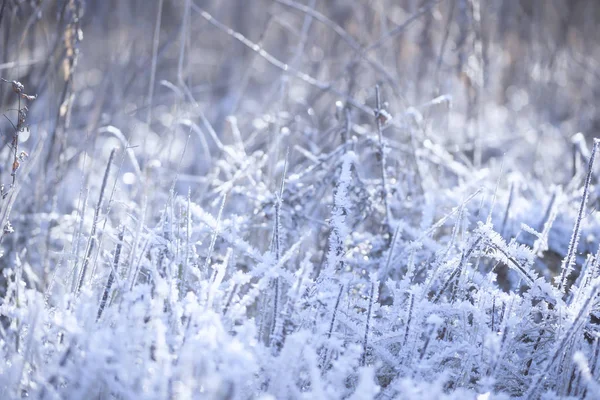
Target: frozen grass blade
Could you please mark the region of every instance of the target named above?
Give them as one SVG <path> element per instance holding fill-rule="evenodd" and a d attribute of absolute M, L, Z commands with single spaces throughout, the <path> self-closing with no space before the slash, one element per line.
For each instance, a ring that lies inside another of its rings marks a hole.
<path fill-rule="evenodd" d="M 580 231 L 585 209 L 589 194 L 593 171 L 593 167 L 597 151 L 600 144 L 600 139 L 594 139 L 594 143 L 588 166 L 588 170 L 584 186 L 584 189 L 578 213 L 573 230 L 566 257 L 563 261 L 561 267 L 561 274 L 558 286 L 559 290 L 564 293 L 567 280 L 572 270 L 574 265 L 581 232 Z"/>
<path fill-rule="evenodd" d="M 86 253 L 83 263 L 77 286 L 75 291 L 76 295 L 82 288 L 92 253 L 94 250 L 97 239 L 96 235 L 98 222 L 100 217 L 100 213 L 103 205 L 104 195 L 110 172 L 111 165 L 116 151 L 116 149 L 113 149 L 110 154 L 104 174 L 103 180 L 100 189 L 98 201 L 95 210 L 94 216 Z"/>
<path fill-rule="evenodd" d="M 119 261 L 123 242 L 124 232 L 124 228 L 121 228 L 118 236 L 118 240 L 114 255 L 113 265 L 110 271 L 108 279 L 104 289 L 98 310 L 96 320 L 97 322 L 101 317 L 103 312 L 107 304 L 111 289 L 116 277 L 119 270 Z"/>

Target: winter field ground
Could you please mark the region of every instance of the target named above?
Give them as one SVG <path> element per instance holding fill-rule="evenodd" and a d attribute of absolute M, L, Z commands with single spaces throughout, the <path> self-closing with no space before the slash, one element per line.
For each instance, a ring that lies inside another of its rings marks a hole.
<path fill-rule="evenodd" d="M 471 399 L 600 399 L 600 163 L 596 136 L 600 137 L 600 2 L 561 0 L 0 0 L 0 399 Z"/>

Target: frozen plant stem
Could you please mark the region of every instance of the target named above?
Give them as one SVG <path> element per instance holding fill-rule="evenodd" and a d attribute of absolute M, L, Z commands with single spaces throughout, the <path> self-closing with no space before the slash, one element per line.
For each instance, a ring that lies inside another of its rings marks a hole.
<path fill-rule="evenodd" d="M 0 82 L 9 83 L 12 85 L 13 92 L 17 94 L 18 103 L 17 114 L 17 124 L 16 126 L 5 116 L 9 123 L 13 126 L 14 132 L 12 140 L 13 160 L 11 171 L 12 181 L 11 186 L 15 187 L 16 181 L 16 172 L 20 165 L 19 161 L 26 157 L 26 152 L 19 153 L 19 133 L 28 129 L 26 125 L 26 120 L 28 109 L 26 106 L 22 105 L 21 99 L 32 101 L 36 99 L 37 96 L 26 95 L 24 85 L 17 81 L 9 81 L 0 77 Z"/>
<path fill-rule="evenodd" d="M 21 100 L 19 96 L 18 105 L 18 121 L 17 128 L 15 131 L 13 138 L 13 154 L 14 154 L 11 174 L 12 178 L 12 186 L 14 186 L 16 182 L 16 173 L 18 166 L 18 153 L 19 133 L 22 128 L 22 113 L 24 113 L 21 108 Z M 24 115 L 23 117 L 23 124 L 24 122 Z"/>
<path fill-rule="evenodd" d="M 583 326 L 585 322 L 584 320 L 588 316 L 591 303 L 595 300 L 600 288 L 600 283 L 596 283 L 592 288 L 586 300 L 581 307 L 571 326 L 562 339 L 556 347 L 553 356 L 549 359 L 543 372 L 539 373 L 534 383 L 525 398 L 538 398 L 536 395 L 543 381 L 547 379 L 551 369 L 554 364 L 564 353 L 569 346 L 571 340 Z M 593 149 L 596 150 L 596 142 Z"/>
<path fill-rule="evenodd" d="M 501 231 L 500 230 L 501 236 L 506 237 L 506 227 L 508 220 L 511 206 L 513 201 L 514 191 L 514 187 L 515 185 L 513 181 L 510 186 L 508 202 L 506 207 L 503 219 Z"/>
<path fill-rule="evenodd" d="M 79 293 L 83 284 L 91 256 L 96 244 L 96 234 L 99 216 L 103 203 L 104 194 L 110 172 L 110 168 L 116 151 L 116 149 L 113 149 L 110 154 L 100 190 L 98 202 L 96 207 L 87 251 L 85 257 L 76 292 Z"/>
<path fill-rule="evenodd" d="M 594 141 L 592 152 L 589 161 L 588 170 L 584 187 L 584 190 L 577 217 L 570 242 L 567 254 L 562 264 L 562 271 L 560 281 L 558 287 L 559 290 L 564 293 L 565 284 L 575 262 L 577 248 L 580 235 L 580 230 L 585 208 L 587 202 L 592 175 L 594 162 L 598 147 L 600 144 L 600 140 L 596 138 Z"/>
<path fill-rule="evenodd" d="M 414 302 L 414 295 L 411 293 L 409 296 L 409 303 L 407 319 L 405 333 L 403 343 L 403 347 L 407 344 L 410 328 L 412 318 Z"/>
<path fill-rule="evenodd" d="M 276 2 L 301 12 L 313 18 L 330 29 L 352 49 L 358 57 L 367 63 L 376 71 L 383 76 L 394 92 L 399 98 L 401 95 L 398 91 L 399 85 L 396 78 L 391 73 L 386 70 L 384 66 L 366 53 L 361 45 L 342 27 L 325 15 L 324 15 L 319 12 L 312 6 L 305 5 L 293 0 L 275 0 Z"/>
<path fill-rule="evenodd" d="M 369 299 L 369 304 L 367 314 L 365 332 L 363 343 L 363 351 L 361 361 L 361 366 L 366 366 L 366 361 L 368 342 L 368 338 L 370 327 L 370 322 L 372 307 L 374 291 L 374 284 L 372 281 L 371 283 Z"/>
<path fill-rule="evenodd" d="M 220 232 L 220 227 L 222 215 L 226 200 L 226 196 L 223 196 L 219 210 L 217 218 L 217 223 L 214 229 L 209 246 L 203 269 L 206 274 L 210 265 L 211 260 L 214 249 L 218 236 Z"/>
<path fill-rule="evenodd" d="M 180 296 L 184 296 L 185 284 L 187 281 L 187 272 L 189 268 L 191 241 L 191 188 L 188 187 L 187 203 L 186 220 L 186 236 L 185 257 L 182 268 L 180 279 Z"/>
<path fill-rule="evenodd" d="M 282 199 L 285 187 L 285 182 L 288 164 L 289 150 L 287 150 L 284 164 L 284 168 L 279 192 L 276 196 L 275 213 L 274 242 L 276 263 L 279 263 L 281 256 L 281 223 L 280 219 L 281 213 Z M 274 280 L 273 318 L 272 319 L 271 333 L 274 337 L 277 332 L 277 326 L 279 310 L 280 286 L 279 277 L 277 276 Z M 271 341 L 271 345 L 276 345 L 280 338 L 273 337 Z"/>
<path fill-rule="evenodd" d="M 388 194 L 388 189 L 386 177 L 385 146 L 383 135 L 383 124 L 387 119 L 385 111 L 382 109 L 380 91 L 379 85 L 376 85 L 376 106 L 375 113 L 378 136 L 380 156 L 382 193 L 382 198 L 385 210 L 384 225 L 389 230 L 389 208 L 387 196 Z"/>
<path fill-rule="evenodd" d="M 339 306 L 340 301 L 343 293 L 344 285 L 342 285 L 344 284 L 340 285 L 340 289 L 337 297 L 332 316 L 328 333 L 327 338 L 330 339 L 334 328 L 335 324 L 336 317 Z"/>
<path fill-rule="evenodd" d="M 397 243 L 400 232 L 402 226 L 399 222 L 398 224 L 393 235 L 392 239 L 388 252 L 384 269 L 381 271 L 380 275 L 380 279 L 386 279 L 389 272 L 389 270 L 393 256 L 396 243 Z"/>
<path fill-rule="evenodd" d="M 146 122 L 149 126 L 152 121 L 152 115 L 153 101 L 154 89 L 157 65 L 157 56 L 159 44 L 160 29 L 162 18 L 162 13 L 164 0 L 159 0 L 156 20 L 154 32 L 153 37 L 152 58 L 151 65 L 150 81 L 148 91 L 148 112 Z"/>
<path fill-rule="evenodd" d="M 331 92 L 343 98 L 346 103 L 365 113 L 372 115 L 374 110 L 355 99 L 350 97 L 333 87 L 331 83 L 322 81 L 298 70 L 276 58 L 265 50 L 259 45 L 251 41 L 240 33 L 233 30 L 217 20 L 211 15 L 192 2 L 191 8 L 195 11 L 199 13 L 201 17 L 214 26 L 240 42 L 245 46 L 255 52 L 266 61 L 270 64 L 284 72 L 320 90 Z"/>
<path fill-rule="evenodd" d="M 114 282 L 115 276 L 118 272 L 119 260 L 123 241 L 124 233 L 124 227 L 122 227 L 119 234 L 118 238 L 118 242 L 116 247 L 115 252 L 112 269 L 111 269 L 102 297 L 98 311 L 96 321 L 100 319 L 105 308 L 112 286 Z"/>
<path fill-rule="evenodd" d="M 411 24 L 413 22 L 429 11 L 437 4 L 443 0 L 432 0 L 425 4 L 417 10 L 411 15 L 401 24 L 397 26 L 391 30 L 385 35 L 378 39 L 376 42 L 365 48 L 364 52 L 369 52 L 379 48 L 385 43 L 390 40 L 399 35 L 407 29 Z"/>

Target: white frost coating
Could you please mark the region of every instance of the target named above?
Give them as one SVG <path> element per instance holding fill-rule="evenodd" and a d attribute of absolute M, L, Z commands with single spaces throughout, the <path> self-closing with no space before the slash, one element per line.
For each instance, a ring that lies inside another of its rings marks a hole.
<path fill-rule="evenodd" d="M 0 332 L 0 398 L 129 400 L 280 399 L 422 400 L 587 399 L 599 399 L 600 233 L 600 183 L 590 147 L 600 104 L 598 86 L 587 69 L 598 55 L 593 13 L 569 12 L 569 0 L 548 1 L 551 13 L 536 13 L 532 19 L 508 0 L 330 1 L 276 0 L 261 8 L 246 0 L 178 2 L 130 0 L 122 7 L 97 7 L 96 2 L 66 1 L 57 27 L 55 12 L 35 14 L 36 7 L 6 8 L 0 19 L 12 29 L 0 29 L 3 56 L 16 60 L 41 55 L 36 62 L 3 71 L 0 80 L 3 149 L 0 158 Z M 520 31 L 547 32 L 538 25 L 548 14 L 575 37 L 577 53 L 551 43 L 558 35 L 526 37 Z M 95 21 L 83 43 L 78 33 L 83 2 L 90 6 Z M 506 62 L 505 37 L 511 37 L 510 49 L 517 57 L 532 38 L 534 51 Z M 111 26 L 110 45 L 101 47 L 93 36 L 106 23 Z M 123 149 L 108 169 L 103 150 L 115 144 Z M 513 79 L 526 66 L 534 79 Z M 28 87 L 6 79 L 21 76 Z M 37 101 L 26 94 L 39 89 Z"/>
<path fill-rule="evenodd" d="M 443 324 L 444 320 L 439 316 L 435 314 L 432 314 L 427 317 L 427 323 L 430 324 L 437 326 L 441 326 Z"/>
<path fill-rule="evenodd" d="M 330 274 L 337 268 L 339 263 L 343 257 L 343 245 L 349 233 L 348 227 L 346 225 L 346 214 L 352 205 L 348 199 L 348 190 L 352 183 L 352 177 L 351 168 L 356 159 L 356 154 L 351 151 L 342 156 L 342 161 L 341 170 L 334 195 L 334 205 L 330 219 L 330 225 L 332 228 L 332 233 L 329 240 L 329 250 L 327 254 L 327 267 Z"/>

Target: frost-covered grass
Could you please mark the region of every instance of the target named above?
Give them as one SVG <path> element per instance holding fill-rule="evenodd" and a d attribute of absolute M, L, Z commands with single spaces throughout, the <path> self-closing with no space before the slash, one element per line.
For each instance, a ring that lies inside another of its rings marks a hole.
<path fill-rule="evenodd" d="M 583 86 L 575 95 L 571 86 L 591 78 L 573 72 L 570 50 L 557 47 L 551 68 L 545 58 L 520 60 L 534 72 L 528 84 L 505 73 L 524 67 L 513 60 L 490 57 L 509 43 L 512 52 L 545 48 L 529 37 L 514 45 L 512 0 L 480 4 L 478 0 L 390 2 L 256 1 L 256 8 L 241 1 L 123 1 L 114 6 L 71 0 L 57 3 L 0 1 L 0 77 L 0 110 L 5 113 L 2 124 L 0 227 L 0 398 L 67 399 L 417 399 L 600 398 L 597 367 L 600 353 L 600 238 L 598 151 L 593 129 L 574 135 L 573 128 L 593 126 L 584 107 L 594 92 Z M 581 116 L 559 120 L 554 110 L 539 111 L 554 76 L 561 79 L 560 100 L 581 106 Z M 592 40 L 585 62 L 594 62 L 599 49 Z M 505 104 L 492 97 L 498 86 L 509 98 Z"/>

